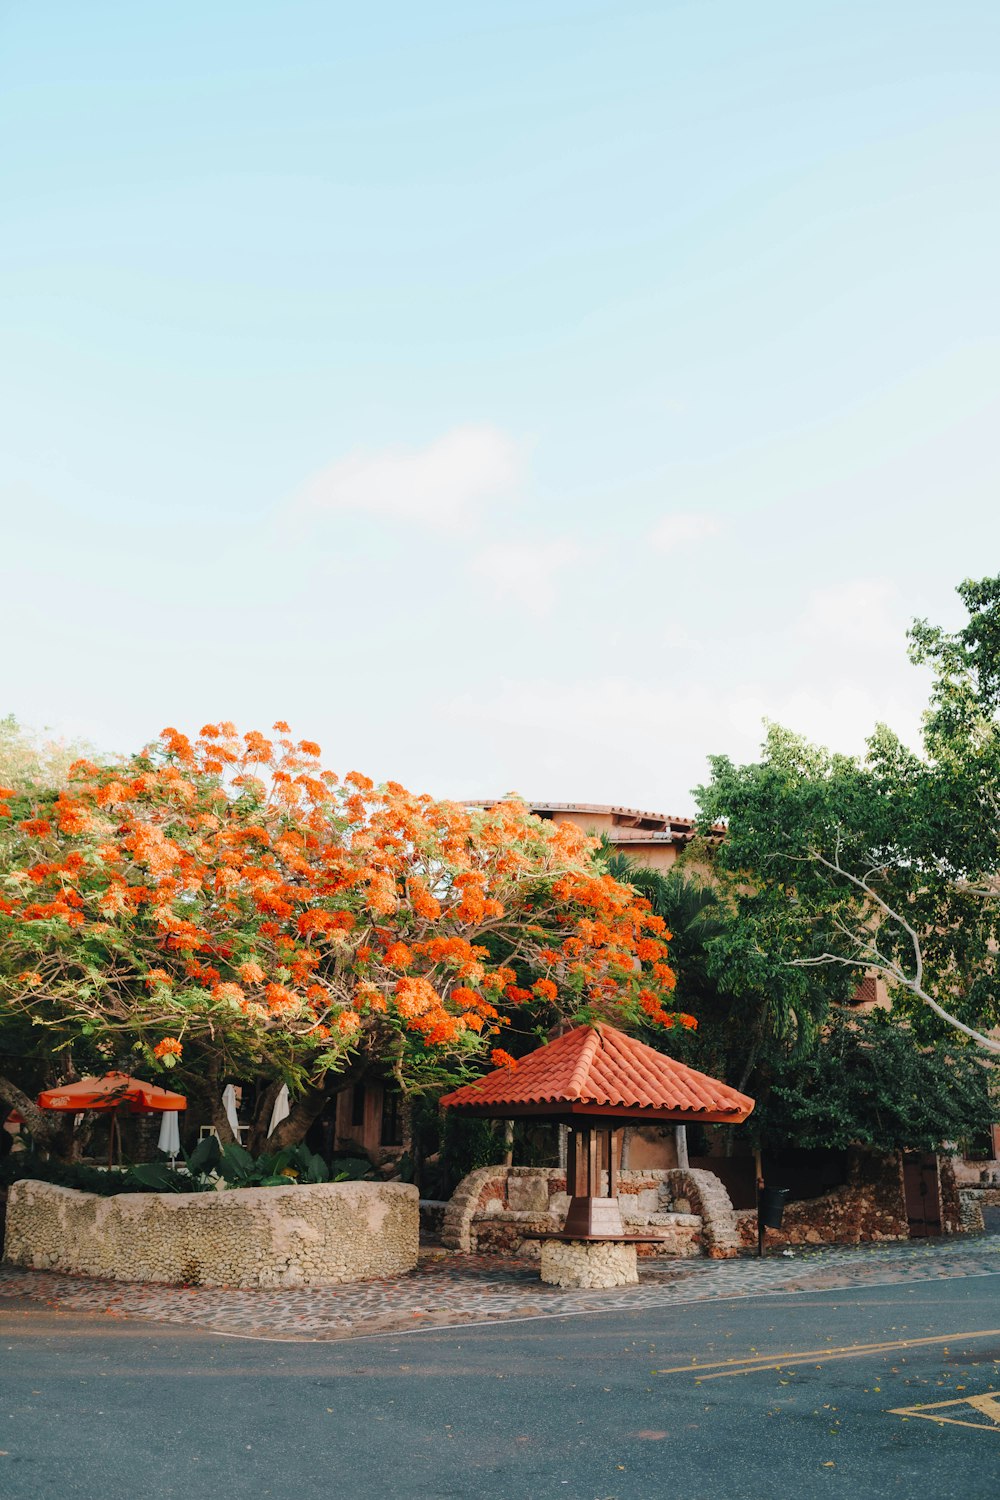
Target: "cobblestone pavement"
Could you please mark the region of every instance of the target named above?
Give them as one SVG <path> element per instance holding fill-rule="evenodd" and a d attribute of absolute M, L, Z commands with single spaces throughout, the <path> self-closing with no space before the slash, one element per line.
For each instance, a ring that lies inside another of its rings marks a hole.
<path fill-rule="evenodd" d="M 1000 1275 L 1000 1237 L 993 1235 L 892 1245 L 825 1248 L 757 1259 L 640 1262 L 640 1285 L 604 1291 L 562 1289 L 541 1284 L 536 1263 L 509 1257 L 425 1251 L 414 1273 L 336 1287 L 260 1291 L 136 1284 L 0 1266 L 0 1298 L 26 1298 L 62 1310 L 189 1325 L 227 1335 L 298 1341 L 315 1341 L 404 1332 L 425 1328 L 658 1307 L 728 1298 L 827 1291 L 932 1280 Z"/>

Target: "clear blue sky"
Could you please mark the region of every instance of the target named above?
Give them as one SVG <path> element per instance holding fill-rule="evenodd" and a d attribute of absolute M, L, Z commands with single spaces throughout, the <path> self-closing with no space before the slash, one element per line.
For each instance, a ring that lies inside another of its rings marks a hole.
<path fill-rule="evenodd" d="M 219 716 L 264 729 L 278 716 L 322 743 L 329 764 L 460 796 L 505 791 L 688 811 L 709 752 L 753 756 L 764 714 L 851 749 L 880 716 L 912 734 L 924 685 L 905 661 L 903 630 L 913 614 L 957 621 L 954 584 L 999 569 L 1000 7 L 985 0 L 635 3 L 378 4 L 185 0 L 169 5 L 9 0 L 0 5 L 0 486 L 4 619 L 0 711 L 117 749 Z"/>

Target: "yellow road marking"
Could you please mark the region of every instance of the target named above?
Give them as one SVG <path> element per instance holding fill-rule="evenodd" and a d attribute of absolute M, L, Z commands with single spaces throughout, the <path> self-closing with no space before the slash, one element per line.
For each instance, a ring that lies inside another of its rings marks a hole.
<path fill-rule="evenodd" d="M 916 1406 L 889 1409 L 889 1414 L 896 1414 L 906 1417 L 918 1417 L 942 1424 L 960 1425 L 1000 1435 L 1000 1399 L 990 1393 L 974 1397 Z M 981 1412 L 989 1418 L 989 1422 L 976 1422 L 952 1416 L 936 1415 L 940 1410 L 962 1406 Z"/>
<path fill-rule="evenodd" d="M 693 1373 L 699 1379 L 710 1379 L 743 1374 L 805 1362 L 821 1363 L 827 1360 L 855 1357 L 913 1348 L 1000 1336 L 1000 1329 L 952 1333 L 948 1335 L 909 1339 L 800 1351 L 787 1351 L 781 1354 L 769 1354 L 697 1364 L 690 1364 L 658 1370 L 656 1374 Z"/>

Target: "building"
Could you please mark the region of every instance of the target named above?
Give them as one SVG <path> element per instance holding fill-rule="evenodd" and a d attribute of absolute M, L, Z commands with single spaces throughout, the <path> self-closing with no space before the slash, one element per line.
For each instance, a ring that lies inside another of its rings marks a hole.
<path fill-rule="evenodd" d="M 605 838 L 618 850 L 645 866 L 659 870 L 669 870 L 696 836 L 696 819 L 603 804 L 531 802 L 527 804 L 532 813 L 542 819 L 573 824 L 589 834 Z M 496 804 L 491 798 L 469 802 L 468 806 L 486 808 Z M 725 834 L 724 824 L 713 826 L 712 836 L 719 838 Z"/>

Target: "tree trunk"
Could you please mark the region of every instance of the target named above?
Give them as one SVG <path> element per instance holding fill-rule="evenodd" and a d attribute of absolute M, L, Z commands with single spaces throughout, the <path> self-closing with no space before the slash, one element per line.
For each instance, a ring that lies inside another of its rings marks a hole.
<path fill-rule="evenodd" d="M 247 1143 L 247 1148 L 254 1157 L 263 1153 L 266 1148 L 268 1129 L 276 1100 L 283 1086 L 281 1079 L 271 1082 L 258 1092 L 250 1131 Z"/>
<path fill-rule="evenodd" d="M 313 1123 L 322 1112 L 330 1095 L 325 1086 L 309 1086 L 301 1097 L 292 1104 L 290 1114 L 276 1126 L 274 1132 L 266 1138 L 266 1151 L 273 1152 L 297 1144 L 302 1141 Z"/>
<path fill-rule="evenodd" d="M 513 1120 L 508 1120 L 504 1122 L 504 1165 L 510 1167 L 513 1163 L 514 1128 L 514 1124 Z"/>
<path fill-rule="evenodd" d="M 212 1122 L 221 1145 L 239 1143 L 232 1129 L 222 1101 L 221 1093 L 216 1089 L 211 1098 L 211 1106 Z"/>
<path fill-rule="evenodd" d="M 621 1160 L 620 1171 L 629 1171 L 630 1151 L 634 1127 L 626 1125 L 623 1129 L 622 1137 Z"/>
<path fill-rule="evenodd" d="M 424 1132 L 417 1121 L 411 1117 L 411 1145 L 412 1181 L 421 1192 L 424 1162 Z"/>
<path fill-rule="evenodd" d="M 0 1074 L 0 1102 L 6 1106 L 4 1115 L 11 1109 L 18 1112 L 31 1134 L 35 1144 L 44 1147 L 55 1146 L 63 1133 L 67 1118 L 72 1122 L 73 1115 L 66 1116 L 39 1108 L 33 1099 L 7 1078 Z"/>
<path fill-rule="evenodd" d="M 687 1133 L 685 1123 L 675 1124 L 674 1135 L 678 1169 L 689 1170 L 689 1163 Z"/>
<path fill-rule="evenodd" d="M 187 1100 L 187 1108 L 180 1116 L 178 1121 L 184 1150 L 189 1153 L 197 1145 L 202 1124 L 215 1124 L 216 1109 L 221 1106 L 221 1089 L 218 1084 L 218 1065 L 208 1061 L 203 1068 L 185 1070 L 182 1087 L 180 1079 L 176 1085 Z"/>

